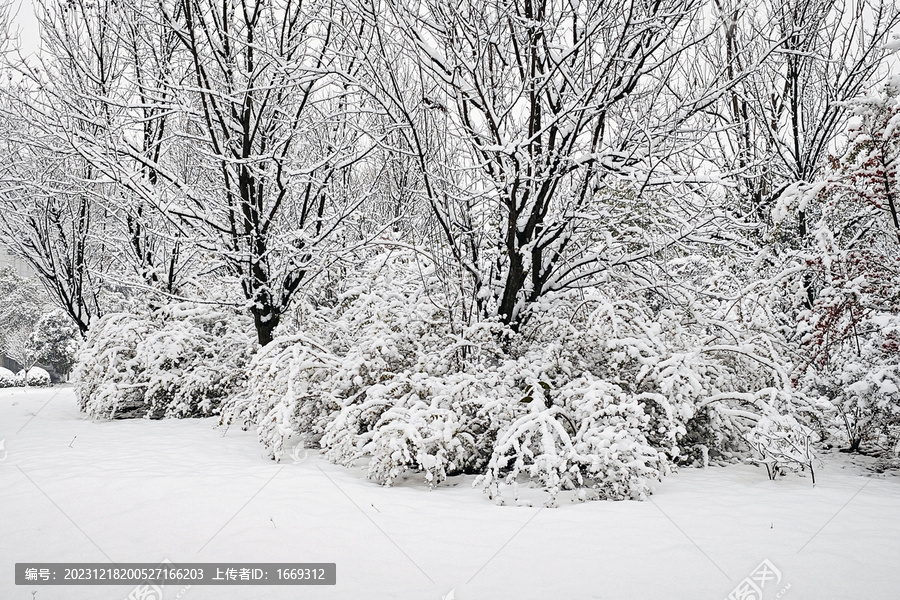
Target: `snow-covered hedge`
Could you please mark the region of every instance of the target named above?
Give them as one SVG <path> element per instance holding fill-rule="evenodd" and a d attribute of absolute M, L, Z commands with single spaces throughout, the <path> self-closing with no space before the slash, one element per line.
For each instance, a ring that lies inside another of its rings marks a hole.
<path fill-rule="evenodd" d="M 125 313 L 108 314 L 93 324 L 79 353 L 74 375 L 77 396 L 82 409 L 96 417 L 120 418 L 145 415 L 151 418 L 203 416 L 217 413 L 222 400 L 242 389 L 246 381 L 246 368 L 255 349 L 252 324 L 247 318 L 221 308 L 189 303 L 165 305 L 148 316 Z"/>
<path fill-rule="evenodd" d="M 49 373 L 44 369 L 36 366 L 31 368 L 26 372 L 20 372 L 17 376 L 17 378 L 24 379 L 28 386 L 42 387 L 51 385 L 51 378 Z"/>
<path fill-rule="evenodd" d="M 4 388 L 13 387 L 20 385 L 15 373 L 8 369 L 0 367 L 0 388 Z"/>
<path fill-rule="evenodd" d="M 418 286 L 403 284 L 404 271 L 412 267 L 412 258 L 397 255 L 375 264 L 368 273 L 371 285 L 350 286 L 339 298 L 331 320 L 325 311 L 307 316 L 302 334 L 278 338 L 254 357 L 247 391 L 227 408 L 225 419 L 257 427 L 261 442 L 272 457 L 280 460 L 289 442 L 296 438 L 325 447 L 334 461 L 348 464 L 362 457 L 370 458 L 369 476 L 388 485 L 408 469 L 422 470 L 432 486 L 454 473 L 481 471 L 489 458 L 492 437 L 502 420 L 491 417 L 491 404 L 501 398 L 500 375 L 484 368 L 483 362 L 499 355 L 492 326 L 470 328 L 463 336 L 452 331 L 443 309 Z"/>
<path fill-rule="evenodd" d="M 382 258 L 329 309 L 308 310 L 301 334 L 278 338 L 253 358 L 248 388 L 225 408 L 222 420 L 254 427 L 271 458 L 280 459 L 293 443 L 318 444 L 332 461 L 349 466 L 365 461 L 369 477 L 388 486 L 407 473 L 417 472 L 433 487 L 456 473 L 479 473 L 478 484 L 501 503 L 524 477 L 547 489 L 551 505 L 563 490 L 580 490 L 575 497 L 610 499 L 645 498 L 654 482 L 678 464 L 706 464 L 711 460 L 764 459 L 771 423 L 802 436 L 809 432 L 793 415 L 797 410 L 789 376 L 769 337 L 757 330 L 718 336 L 716 327 L 670 310 L 653 310 L 632 301 L 615 301 L 596 289 L 548 297 L 517 334 L 491 323 L 456 324 L 440 291 L 427 286 L 434 265 L 408 254 L 396 253 Z"/>
<path fill-rule="evenodd" d="M 39 387 L 48 386 L 52 383 L 50 375 L 45 369 L 38 367 L 32 367 L 26 372 L 23 370 L 18 373 L 14 373 L 8 369 L 4 368 L 0 368 L 0 388 L 32 386 Z"/>

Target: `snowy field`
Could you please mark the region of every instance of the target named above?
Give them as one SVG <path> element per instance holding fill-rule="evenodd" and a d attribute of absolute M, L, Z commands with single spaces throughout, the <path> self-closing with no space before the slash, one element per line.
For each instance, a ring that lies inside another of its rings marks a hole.
<path fill-rule="evenodd" d="M 862 460 L 835 453 L 825 457 L 814 488 L 809 478 L 795 475 L 770 483 L 762 469 L 749 466 L 682 470 L 661 482 L 650 501 L 567 503 L 551 510 L 534 506 L 497 506 L 461 476 L 434 491 L 412 480 L 388 489 L 366 480 L 362 474 L 301 453 L 279 465 L 263 458 L 254 433 L 217 427 L 215 419 L 147 421 L 92 422 L 77 410 L 72 388 L 0 390 L 0 564 L 0 596 L 3 600 L 126 599 L 133 587 L 15 587 L 12 571 L 15 561 L 144 562 L 336 562 L 338 585 L 326 587 L 193 587 L 184 591 L 168 585 L 164 599 L 187 599 L 476 599 L 610 598 L 615 599 L 724 599 L 766 559 L 775 570 L 763 589 L 763 599 L 898 598 L 900 590 L 900 478 L 867 470 Z"/>

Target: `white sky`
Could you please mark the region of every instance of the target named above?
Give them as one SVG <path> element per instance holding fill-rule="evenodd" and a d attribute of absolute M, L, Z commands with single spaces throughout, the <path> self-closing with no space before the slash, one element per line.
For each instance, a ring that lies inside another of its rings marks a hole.
<path fill-rule="evenodd" d="M 12 31 L 9 32 L 11 36 L 18 37 L 19 44 L 23 55 L 33 54 L 38 48 L 39 44 L 39 33 L 37 21 L 35 17 L 32 0 L 18 0 L 13 3 L 13 9 L 16 13 L 12 21 Z"/>

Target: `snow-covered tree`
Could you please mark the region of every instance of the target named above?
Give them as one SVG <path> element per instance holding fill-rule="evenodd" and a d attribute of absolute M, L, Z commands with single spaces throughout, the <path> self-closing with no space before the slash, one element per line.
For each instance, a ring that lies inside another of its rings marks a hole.
<path fill-rule="evenodd" d="M 723 21 L 714 42 L 704 47 L 697 68 L 708 64 L 737 80 L 733 88 L 717 102 L 714 114 L 719 125 L 709 130 L 714 141 L 705 153 L 706 160 L 715 164 L 733 185 L 727 188 L 734 212 L 751 223 L 771 224 L 771 211 L 781 193 L 792 184 L 820 179 L 829 167 L 829 156 L 837 152 L 836 143 L 843 133 L 848 116 L 846 103 L 864 91 L 881 72 L 889 34 L 900 25 L 900 10 L 891 0 L 768 0 L 750 3 L 739 1 L 717 0 L 713 5 Z M 793 217 L 796 229 L 780 238 L 782 245 L 809 245 L 812 222 L 817 218 L 799 210 Z"/>
<path fill-rule="evenodd" d="M 354 70 L 353 59 L 344 59 L 334 46 L 339 42 L 336 23 L 350 19 L 334 2 L 266 1 L 252 0 L 220 3 L 199 0 L 159 3 L 157 16 L 178 45 L 172 61 L 178 74 L 161 82 L 162 94 L 171 94 L 183 108 L 170 130 L 186 146 L 193 176 L 188 180 L 172 166 L 143 159 L 173 190 L 163 209 L 197 244 L 238 277 L 262 346 L 270 342 L 291 300 L 318 261 L 318 249 L 326 245 L 337 224 L 355 207 L 357 193 L 349 169 L 369 151 L 359 97 L 332 74 Z"/>
<path fill-rule="evenodd" d="M 37 362 L 51 366 L 57 373 L 65 375 L 69 373 L 74 365 L 80 341 L 78 329 L 74 325 L 69 317 L 60 309 L 55 309 L 43 314 L 37 322 L 31 337 L 32 343 L 37 355 Z"/>
<path fill-rule="evenodd" d="M 900 374 L 896 361 L 900 336 L 900 225 L 897 217 L 900 183 L 900 81 L 892 77 L 887 83 L 846 104 L 853 116 L 848 131 L 848 149 L 828 176 L 811 184 L 793 186 L 775 212 L 780 219 L 794 211 L 810 210 L 821 215 L 813 230 L 816 246 L 798 256 L 804 263 L 807 279 L 815 288 L 815 299 L 808 309 L 799 314 L 804 357 L 799 374 L 810 388 L 833 401 L 848 436 L 851 451 L 866 443 L 879 445 L 885 442 L 892 450 L 900 438 Z"/>
<path fill-rule="evenodd" d="M 32 279 L 21 277 L 10 266 L 0 270 L 0 347 L 5 355 L 16 361 L 26 372 L 40 359 L 40 350 L 34 339 L 34 334 L 43 315 L 50 310 L 49 300 L 37 282 Z"/>
<path fill-rule="evenodd" d="M 102 312 L 101 288 L 124 288 L 166 299 L 197 296 L 198 273 L 236 275 L 260 341 L 267 344 L 302 281 L 318 269 L 320 249 L 327 246 L 339 223 L 369 194 L 367 181 L 351 171 L 372 150 L 365 107 L 350 83 L 357 61 L 334 48 L 354 23 L 332 2 L 137 2 L 40 2 L 45 47 L 39 58 L 14 65 L 23 83 L 8 90 L 7 101 L 14 109 L 9 129 L 15 132 L 6 177 L 5 230 L 22 241 L 15 250 L 34 263 L 39 274 L 53 287 L 82 331 Z M 48 224 L 35 219 L 42 212 L 61 218 Z M 103 265 L 92 261 L 95 247 L 104 256 Z M 32 181 L 32 171 L 51 181 Z"/>
<path fill-rule="evenodd" d="M 25 259 L 82 333 L 86 332 L 92 319 L 103 312 L 101 297 L 106 275 L 123 254 L 110 227 L 116 222 L 106 201 L 114 190 L 93 163 L 82 155 L 91 147 L 83 143 L 86 135 L 106 130 L 112 114 L 104 110 L 117 74 L 105 12 L 109 4 L 39 2 L 47 52 L 36 57 L 5 63 L 5 69 L 11 76 L 2 89 L 3 160 L 0 170 L 0 226 L 13 253 Z"/>
<path fill-rule="evenodd" d="M 395 63 L 377 66 L 377 86 L 393 114 L 408 126 L 405 150 L 418 157 L 422 174 L 420 194 L 429 204 L 453 259 L 467 274 L 478 314 L 495 315 L 516 329 L 526 317 L 528 308 L 547 294 L 588 284 L 615 267 L 651 260 L 659 251 L 696 234 L 716 218 L 702 198 L 698 177 L 674 158 L 692 150 L 683 133 L 689 119 L 720 98 L 733 82 L 724 76 L 695 81 L 684 96 L 669 78 L 679 61 L 687 61 L 693 47 L 707 42 L 716 25 L 703 16 L 703 2 L 675 0 L 668 2 L 574 3 L 545 0 L 533 2 L 461 2 L 450 8 L 438 2 L 363 2 L 363 9 L 381 30 L 377 52 Z"/>

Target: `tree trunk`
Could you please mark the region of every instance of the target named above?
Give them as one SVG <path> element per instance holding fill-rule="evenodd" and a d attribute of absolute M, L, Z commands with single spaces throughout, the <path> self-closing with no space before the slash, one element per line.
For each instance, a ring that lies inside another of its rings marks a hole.
<path fill-rule="evenodd" d="M 257 334 L 258 342 L 261 347 L 265 346 L 271 342 L 274 338 L 274 332 L 280 322 L 280 315 L 271 307 L 265 307 L 261 309 L 254 308 L 252 311 L 254 319 L 254 323 Z"/>

